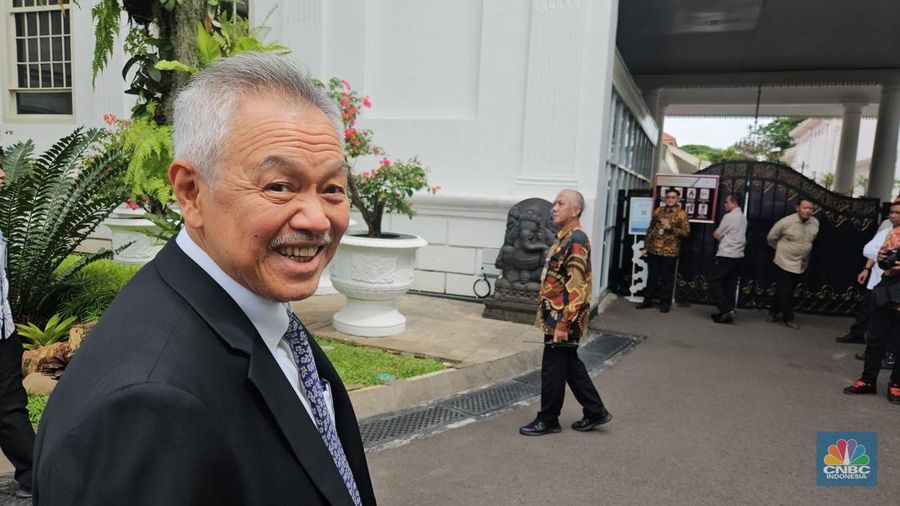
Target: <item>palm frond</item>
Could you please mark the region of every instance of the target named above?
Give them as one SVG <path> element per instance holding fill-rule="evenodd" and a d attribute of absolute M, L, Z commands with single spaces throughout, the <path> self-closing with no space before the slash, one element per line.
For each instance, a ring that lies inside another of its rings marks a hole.
<path fill-rule="evenodd" d="M 93 260 L 106 257 L 108 253 L 94 254 L 58 277 L 53 274 L 61 264 L 128 194 L 122 179 L 128 163 L 127 157 L 120 148 L 106 142 L 108 134 L 98 129 L 77 129 L 35 158 L 33 145 L 26 143 L 10 147 L 5 164 L 15 176 L 0 194 L 0 224 L 8 242 L 8 275 L 10 282 L 9 301 L 17 321 L 44 322 L 54 311 L 53 304 L 71 281 L 72 274 Z"/>

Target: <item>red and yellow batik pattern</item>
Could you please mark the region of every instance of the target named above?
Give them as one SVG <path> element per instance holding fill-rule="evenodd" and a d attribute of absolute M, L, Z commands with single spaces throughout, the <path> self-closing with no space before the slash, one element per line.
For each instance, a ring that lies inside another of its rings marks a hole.
<path fill-rule="evenodd" d="M 556 328 L 560 327 L 568 331 L 569 340 L 577 342 L 586 332 L 589 318 L 592 281 L 591 277 L 590 244 L 588 237 L 581 229 L 573 226 L 565 228 L 557 235 L 557 239 L 549 251 L 541 283 L 539 305 L 536 324 L 541 327 L 545 335 L 553 335 Z"/>

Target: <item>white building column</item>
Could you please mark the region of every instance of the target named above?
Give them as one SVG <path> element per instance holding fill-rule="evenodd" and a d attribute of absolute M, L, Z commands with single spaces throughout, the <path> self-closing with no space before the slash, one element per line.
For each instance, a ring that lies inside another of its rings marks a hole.
<path fill-rule="evenodd" d="M 847 195 L 853 194 L 859 134 L 863 103 L 844 103 L 843 108 L 843 114 L 841 126 L 841 134 L 835 174 L 835 191 Z"/>
<path fill-rule="evenodd" d="M 884 84 L 881 93 L 871 166 L 868 184 L 868 196 L 881 199 L 883 201 L 890 201 L 893 196 L 893 191 L 898 144 L 898 135 L 900 135 L 900 83 Z"/>
<path fill-rule="evenodd" d="M 648 108 L 655 121 L 658 131 L 655 148 L 652 160 L 652 169 L 651 174 L 656 175 L 659 169 L 661 157 L 663 142 L 665 111 L 667 107 L 666 101 L 660 89 L 653 89 L 644 94 L 643 97 Z"/>

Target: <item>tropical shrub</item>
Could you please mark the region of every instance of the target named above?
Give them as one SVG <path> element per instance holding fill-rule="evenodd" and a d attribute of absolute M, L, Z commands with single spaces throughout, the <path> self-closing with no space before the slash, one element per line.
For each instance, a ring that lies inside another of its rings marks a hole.
<path fill-rule="evenodd" d="M 139 270 L 141 266 L 118 263 L 104 259 L 91 263 L 72 276 L 71 281 L 71 286 L 62 296 L 58 308 L 60 315 L 75 317 L 82 322 L 88 322 L 98 320 L 118 293 L 131 279 Z M 60 267 L 56 272 L 63 272 L 80 260 L 78 256 L 70 256 Z"/>
<path fill-rule="evenodd" d="M 48 321 L 43 329 L 32 323 L 25 324 L 21 323 L 16 324 L 19 335 L 24 338 L 23 347 L 30 350 L 39 348 L 66 340 L 69 331 L 76 321 L 76 317 L 61 318 L 59 314 L 54 314 Z"/>
<path fill-rule="evenodd" d="M 3 168 L 6 172 L 6 184 L 0 192 L 0 229 L 7 240 L 8 254 L 7 274 L 10 284 L 8 297 L 15 321 L 45 324 L 55 311 L 61 295 L 70 284 L 72 276 L 86 265 L 112 253 L 106 250 L 84 257 L 57 276 L 56 270 L 128 194 L 122 179 L 128 160 L 123 148 L 109 142 L 109 132 L 101 129 L 86 130 L 79 128 L 56 143 L 40 156 L 35 156 L 35 147 L 32 141 L 18 142 L 4 151 Z"/>

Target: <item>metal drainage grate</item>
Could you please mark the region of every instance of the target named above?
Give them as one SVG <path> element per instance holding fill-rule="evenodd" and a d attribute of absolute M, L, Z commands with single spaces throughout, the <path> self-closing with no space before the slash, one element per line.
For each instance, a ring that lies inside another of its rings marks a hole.
<path fill-rule="evenodd" d="M 534 386 L 516 381 L 507 381 L 479 391 L 472 392 L 468 395 L 459 396 L 442 403 L 447 406 L 474 415 L 481 415 L 507 406 L 516 402 L 533 396 L 539 393 L 539 387 L 537 390 Z"/>
<path fill-rule="evenodd" d="M 367 420 L 360 424 L 360 430 L 365 447 L 370 447 L 380 443 L 423 431 L 432 427 L 443 425 L 464 418 L 464 414 L 447 408 L 441 405 L 435 405 L 393 415 L 389 417 L 371 420 Z"/>
<path fill-rule="evenodd" d="M 424 433 L 439 432 L 450 424 L 464 419 L 485 417 L 517 402 L 540 394 L 541 380 L 541 370 L 536 370 L 513 379 L 479 390 L 458 395 L 430 405 L 415 407 L 408 410 L 379 416 L 361 421 L 360 429 L 365 449 L 373 449 L 391 441 Z M 597 338 L 579 349 L 579 355 L 589 371 L 596 369 L 608 359 L 639 342 L 642 338 L 635 336 L 629 336 L 602 332 Z"/>

